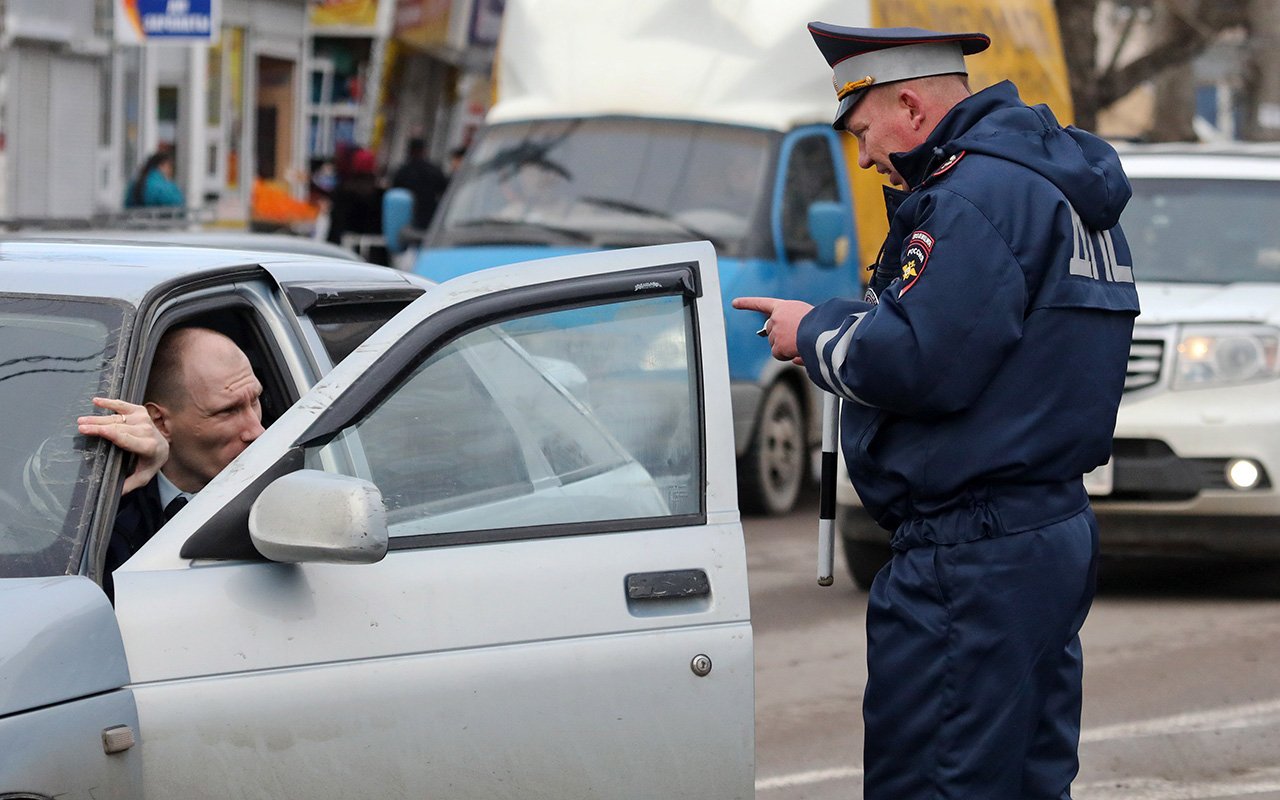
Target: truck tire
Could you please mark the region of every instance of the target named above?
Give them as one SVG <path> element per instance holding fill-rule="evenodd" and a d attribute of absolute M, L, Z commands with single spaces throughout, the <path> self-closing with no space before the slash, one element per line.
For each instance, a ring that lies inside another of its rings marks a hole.
<path fill-rule="evenodd" d="M 809 463 L 804 414 L 801 399 L 793 386 L 785 381 L 777 381 L 765 393 L 751 444 L 739 463 L 739 502 L 744 511 L 774 515 L 786 513 L 793 508 L 803 486 Z"/>
<path fill-rule="evenodd" d="M 860 590 L 869 591 L 876 575 L 892 556 L 892 549 L 886 544 L 843 539 L 842 543 L 847 567 L 854 584 Z"/>

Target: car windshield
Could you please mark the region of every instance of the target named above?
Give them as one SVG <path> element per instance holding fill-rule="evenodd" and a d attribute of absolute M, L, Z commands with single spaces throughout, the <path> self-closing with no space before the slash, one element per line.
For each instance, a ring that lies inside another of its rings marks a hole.
<path fill-rule="evenodd" d="M 1135 273 L 1140 281 L 1204 282 L 1217 283 L 1250 282 L 1280 282 L 1280 226 L 1275 225 L 1274 210 L 1280 199 L 1280 183 L 1273 181 L 1213 179 L 1166 179 L 1132 178 L 1134 194 L 1120 220 L 1133 254 Z"/>
<path fill-rule="evenodd" d="M 41 297 L 0 295 L 0 404 L 7 418 L 0 436 L 0 578 L 64 574 L 77 568 L 83 535 L 93 509 L 86 499 L 107 447 L 77 434 L 76 417 L 92 412 L 91 397 L 108 393 L 117 383 L 119 367 L 117 348 L 123 324 L 123 310 L 107 303 Z"/>
<path fill-rule="evenodd" d="M 773 133 L 756 129 L 680 121 L 605 118 L 542 121 L 495 126 L 487 131 L 458 177 L 430 246 L 506 243 L 577 245 L 604 247 L 709 239 L 726 254 L 740 254 L 758 207 L 768 172 Z"/>

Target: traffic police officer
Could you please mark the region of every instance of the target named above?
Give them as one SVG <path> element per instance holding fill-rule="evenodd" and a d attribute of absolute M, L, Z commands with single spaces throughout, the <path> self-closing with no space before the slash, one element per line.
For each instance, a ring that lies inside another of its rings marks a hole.
<path fill-rule="evenodd" d="M 834 127 L 858 137 L 860 166 L 884 172 L 900 189 L 885 188 L 891 227 L 865 298 L 834 299 L 817 306 L 771 298 L 737 298 L 735 307 L 763 312 L 774 357 L 801 360 L 815 384 L 842 397 L 841 444 L 852 481 L 869 514 L 892 533 L 893 558 L 873 582 L 867 615 L 869 679 L 864 697 L 866 800 L 1067 798 L 1078 767 L 1082 664 L 1079 633 L 1094 594 L 1098 532 L 1081 476 L 1108 460 L 1138 303 L 1128 247 L 1117 221 L 1132 192 L 1113 149 L 1095 136 L 1059 124 L 1047 106 L 1026 106 L 1008 81 L 970 95 L 963 58 L 990 45 L 981 33 L 946 34 L 912 28 L 859 29 L 812 22 L 810 32 L 833 70 L 838 104 Z"/>

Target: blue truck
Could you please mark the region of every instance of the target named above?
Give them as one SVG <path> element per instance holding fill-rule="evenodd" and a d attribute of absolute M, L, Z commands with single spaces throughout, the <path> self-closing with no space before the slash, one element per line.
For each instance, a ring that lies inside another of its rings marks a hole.
<path fill-rule="evenodd" d="M 837 101 L 805 24 L 814 18 L 869 25 L 907 12 L 887 0 L 806 0 L 744 8 L 708 0 L 663 5 L 662 11 L 626 0 L 599 0 L 588 15 L 547 0 L 508 0 L 496 68 L 498 97 L 427 229 L 413 236 L 419 248 L 397 262 L 430 279 L 443 280 L 486 267 L 584 251 L 691 240 L 710 240 L 717 253 L 725 308 L 741 509 L 778 515 L 792 508 L 810 472 L 821 429 L 820 398 L 799 366 L 773 360 L 757 333 L 761 315 L 727 308 L 735 296 L 766 295 L 816 302 L 861 293 L 862 265 L 873 261 L 886 226 L 878 174 L 857 169 L 856 144 L 829 125 Z M 895 24 L 1005 24 L 983 16 L 975 0 L 948 0 L 928 13 L 951 17 Z M 403 249 L 410 200 L 403 191 L 392 190 L 384 207 L 384 232 L 393 250 Z M 1061 75 L 1061 60 L 1026 59 L 1018 38 L 1005 35 L 994 46 L 994 72 L 1019 62 L 1029 74 L 1046 62 Z M 1047 0 L 1016 0 L 1024 10 L 1020 35 L 1035 33 L 1053 17 Z M 971 74 L 979 86 L 1005 75 L 983 76 L 980 67 Z"/>

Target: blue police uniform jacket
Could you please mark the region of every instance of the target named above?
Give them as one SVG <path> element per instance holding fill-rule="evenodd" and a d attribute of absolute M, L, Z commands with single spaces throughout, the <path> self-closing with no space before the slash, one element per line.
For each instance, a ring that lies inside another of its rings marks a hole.
<path fill-rule="evenodd" d="M 926 541 L 949 543 L 1032 529 L 1070 517 L 1088 507 L 1081 475 L 1108 461 L 1138 302 L 1128 246 L 1117 221 L 1132 192 L 1114 150 L 1097 136 L 1059 124 L 1048 107 L 1024 105 L 1012 83 L 1004 82 L 966 98 L 949 112 L 919 148 L 890 156 L 911 191 L 886 191 L 891 226 L 876 270 L 883 280 L 877 298 L 830 300 L 807 313 L 798 329 L 798 346 L 812 380 L 842 397 L 841 446 L 854 485 L 868 512 L 884 527 L 894 531 L 913 521 Z"/>

